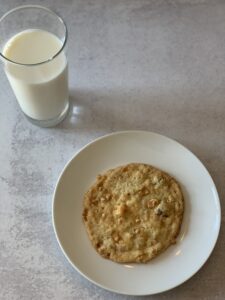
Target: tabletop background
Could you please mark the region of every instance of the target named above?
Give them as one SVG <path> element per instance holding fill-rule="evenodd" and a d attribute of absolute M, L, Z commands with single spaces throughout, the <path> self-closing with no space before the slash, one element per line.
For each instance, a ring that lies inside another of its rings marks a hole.
<path fill-rule="evenodd" d="M 208 299 L 220 300 L 225 299 L 225 253 L 224 208 L 225 194 L 224 184 L 225 174 L 225 1 L 183 0 L 88 0 L 69 0 L 59 1 L 47 0 L 34 2 L 53 9 L 65 19 L 69 30 L 68 54 L 70 66 L 70 90 L 71 108 L 66 120 L 55 128 L 43 129 L 30 124 L 21 113 L 1 66 L 0 71 L 0 99 L 1 103 L 0 120 L 0 299 L 122 299 L 130 299 L 130 296 L 123 296 L 106 291 L 90 283 L 76 272 L 65 259 L 57 243 L 53 230 L 51 219 L 51 207 L 53 190 L 60 172 L 66 163 L 81 147 L 98 137 L 115 131 L 135 129 L 152 131 L 165 135 L 178 141 L 195 153 L 205 165 L 211 174 L 219 192 L 222 210 L 222 224 L 218 241 L 211 257 L 199 272 L 184 284 L 170 291 L 158 295 L 148 296 L 143 299 L 161 300 L 172 299 Z M 29 3 L 32 1 L 0 0 L 0 15 L 18 5 Z"/>

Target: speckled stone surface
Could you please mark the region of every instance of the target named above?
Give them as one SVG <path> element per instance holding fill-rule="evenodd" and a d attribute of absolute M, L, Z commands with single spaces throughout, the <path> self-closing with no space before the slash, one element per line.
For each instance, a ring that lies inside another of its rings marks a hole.
<path fill-rule="evenodd" d="M 129 297 L 111 293 L 93 285 L 83 278 L 72 268 L 63 255 L 57 243 L 53 230 L 51 219 L 52 194 L 58 177 L 66 162 L 84 145 L 99 136 L 119 130 L 140 129 L 157 132 L 179 141 L 196 154 L 209 170 L 216 184 L 220 197 L 222 209 L 222 224 L 219 239 L 211 257 L 200 271 L 183 285 L 162 294 L 146 297 L 145 299 L 187 299 L 221 300 L 225 299 L 225 251 L 224 208 L 225 194 L 224 184 L 225 172 L 225 1 L 183 0 L 118 0 L 112 1 L 106 0 L 34 1 L 51 8 L 61 14 L 67 22 L 69 33 L 69 45 L 71 110 L 66 120 L 57 127 L 50 129 L 42 129 L 34 126 L 25 119 L 19 108 L 1 67 L 0 72 L 0 99 L 1 103 L 0 120 L 0 300 L 29 299 L 37 300 L 44 299 L 129 299 Z M 30 1 L 2 0 L 0 6 L 1 15 L 9 9 Z"/>

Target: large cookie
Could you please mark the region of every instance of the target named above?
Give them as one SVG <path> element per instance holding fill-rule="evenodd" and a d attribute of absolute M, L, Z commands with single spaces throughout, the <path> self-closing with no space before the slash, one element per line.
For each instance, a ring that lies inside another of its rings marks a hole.
<path fill-rule="evenodd" d="M 127 165 L 118 167 L 114 169 L 109 170 L 103 174 L 98 176 L 96 181 L 85 194 L 84 199 L 83 219 L 90 239 L 97 252 L 104 257 L 120 263 L 129 262 L 146 262 L 152 259 L 171 245 L 176 242 L 176 238 L 179 232 L 183 216 L 184 204 L 182 193 L 179 185 L 176 180 L 166 173 L 152 166 L 138 163 L 132 163 Z"/>

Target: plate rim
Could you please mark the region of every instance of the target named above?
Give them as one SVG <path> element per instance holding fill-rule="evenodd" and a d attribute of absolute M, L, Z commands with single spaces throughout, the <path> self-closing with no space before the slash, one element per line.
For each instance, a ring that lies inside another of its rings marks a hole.
<path fill-rule="evenodd" d="M 135 296 L 146 296 L 159 294 L 173 289 L 181 285 L 187 281 L 195 275 L 205 264 L 211 255 L 215 248 L 219 236 L 221 225 L 221 205 L 219 195 L 216 186 L 212 177 L 208 170 L 203 163 L 196 154 L 195 154 L 188 148 L 176 140 L 174 139 L 159 133 L 145 130 L 123 130 L 121 131 L 117 131 L 102 135 L 92 140 L 83 146 L 78 150 L 74 153 L 64 166 L 61 171 L 56 182 L 52 198 L 52 224 L 56 239 L 61 250 L 65 257 L 72 267 L 74 269 L 82 276 L 90 282 L 95 285 L 107 291 L 122 295 Z M 192 154 L 198 161 L 204 169 L 210 179 L 215 192 L 216 200 L 218 207 L 218 216 L 217 214 L 218 222 L 218 226 L 217 231 L 214 237 L 214 242 L 212 245 L 210 250 L 201 264 L 197 269 L 186 278 L 177 284 L 165 289 L 158 291 L 154 292 L 140 293 L 141 292 L 133 293 L 128 293 L 111 288 L 103 285 L 89 277 L 84 273 L 72 262 L 70 258 L 65 251 L 59 239 L 56 227 L 55 220 L 55 202 L 58 186 L 64 173 L 69 166 L 72 162 L 80 153 L 91 145 L 96 143 L 101 140 L 108 138 L 112 136 L 126 134 L 144 134 L 156 135 L 157 137 L 162 138 L 174 143 L 178 146 Z"/>

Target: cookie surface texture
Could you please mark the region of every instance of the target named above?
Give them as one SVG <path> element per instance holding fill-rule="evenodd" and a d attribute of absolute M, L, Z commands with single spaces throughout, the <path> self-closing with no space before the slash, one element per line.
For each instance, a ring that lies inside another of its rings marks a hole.
<path fill-rule="evenodd" d="M 138 263 L 146 262 L 158 255 L 170 246 L 176 242 L 176 238 L 179 233 L 184 211 L 184 202 L 182 192 L 178 182 L 168 174 L 150 165 L 137 163 L 130 163 L 130 164 L 122 166 L 109 170 L 98 176 L 95 182 L 89 189 L 84 196 L 83 219 L 87 232 L 93 246 L 100 255 L 113 261 L 121 263 L 129 263 L 133 262 Z"/>

